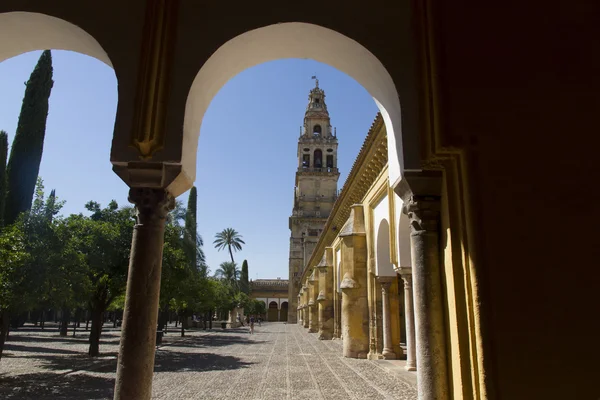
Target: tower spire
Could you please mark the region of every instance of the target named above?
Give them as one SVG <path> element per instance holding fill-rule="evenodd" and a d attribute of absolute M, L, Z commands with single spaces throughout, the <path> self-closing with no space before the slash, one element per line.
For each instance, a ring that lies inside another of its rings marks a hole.
<path fill-rule="evenodd" d="M 310 78 L 313 79 L 315 80 L 315 88 L 319 88 L 319 81 L 316 75 L 314 75 Z"/>

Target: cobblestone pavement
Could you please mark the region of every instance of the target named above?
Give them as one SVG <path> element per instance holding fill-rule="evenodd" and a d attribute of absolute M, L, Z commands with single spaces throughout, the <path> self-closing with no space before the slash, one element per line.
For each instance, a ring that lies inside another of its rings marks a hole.
<path fill-rule="evenodd" d="M 175 333 L 167 335 L 163 346 L 157 349 L 153 387 L 153 399 L 325 399 L 416 399 L 416 389 L 396 375 L 391 374 L 372 361 L 341 358 L 341 341 L 320 341 L 300 327 L 281 323 L 265 323 L 251 335 L 243 328 L 237 329 L 189 332 L 184 339 Z M 84 338 L 62 338 L 56 333 L 24 332 L 17 331 L 6 345 L 5 353 L 0 363 L 0 399 L 112 399 L 119 337 L 117 332 L 105 332 L 101 344 L 102 357 L 92 360 L 86 355 L 88 341 Z"/>

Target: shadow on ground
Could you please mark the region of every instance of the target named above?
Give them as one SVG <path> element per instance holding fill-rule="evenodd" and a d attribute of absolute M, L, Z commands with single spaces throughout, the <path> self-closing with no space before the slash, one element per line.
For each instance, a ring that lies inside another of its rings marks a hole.
<path fill-rule="evenodd" d="M 191 353 L 172 351 L 156 352 L 154 373 L 169 372 L 196 372 L 222 370 L 232 370 L 242 368 L 247 368 L 254 363 L 245 362 L 236 357 L 220 355 L 212 353 Z"/>
<path fill-rule="evenodd" d="M 0 377 L 0 398 L 5 399 L 36 400 L 63 400 L 87 399 L 92 400 L 109 399 L 113 399 L 114 382 L 114 378 L 109 378 L 85 375 L 80 374 L 76 375 L 58 375 L 46 373 L 37 373 L 33 374 L 27 374 L 14 377 Z"/>
<path fill-rule="evenodd" d="M 211 347 L 218 347 L 243 344 L 243 345 L 264 343 L 263 341 L 249 340 L 249 338 L 222 334 L 221 333 L 212 335 L 196 337 L 192 337 L 188 340 L 175 341 L 170 343 L 166 343 L 165 345 L 171 348 L 184 347 L 192 348 Z"/>
<path fill-rule="evenodd" d="M 76 343 L 85 344 L 89 343 L 89 332 L 85 332 L 85 331 L 75 337 L 70 335 L 66 337 L 57 335 L 55 336 L 27 335 L 20 335 L 16 333 L 11 333 L 6 343 L 7 345 L 13 342 L 17 343 L 21 342 L 28 343 L 70 343 L 68 344 Z M 118 344 L 120 340 L 120 337 L 108 334 L 100 337 L 100 344 Z"/>

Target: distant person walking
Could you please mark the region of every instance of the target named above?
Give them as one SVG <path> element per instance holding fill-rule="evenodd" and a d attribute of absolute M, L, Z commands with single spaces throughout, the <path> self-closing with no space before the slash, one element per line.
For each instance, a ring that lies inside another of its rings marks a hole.
<path fill-rule="evenodd" d="M 250 334 L 253 334 L 254 332 L 254 327 L 255 319 L 253 315 L 252 317 L 251 315 L 249 324 L 250 326 Z"/>

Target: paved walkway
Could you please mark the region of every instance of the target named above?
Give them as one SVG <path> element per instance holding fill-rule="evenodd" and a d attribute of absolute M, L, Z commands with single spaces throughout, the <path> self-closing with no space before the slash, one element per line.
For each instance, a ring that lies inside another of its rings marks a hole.
<path fill-rule="evenodd" d="M 153 391 L 153 399 L 271 399 L 275 400 L 288 399 L 416 399 L 416 391 L 414 387 L 376 362 L 342 358 L 340 341 L 321 341 L 298 326 L 279 323 L 268 323 L 257 328 L 254 335 L 249 335 L 245 329 L 203 331 L 191 332 L 185 339 L 174 333 L 167 335 L 164 345 L 157 350 Z M 116 363 L 115 358 L 118 342 L 118 332 L 108 332 L 100 347 L 104 356 L 92 361 L 85 355 L 86 339 L 60 338 L 55 332 L 23 334 L 15 332 L 12 341 L 7 343 L 4 357 L 0 362 L 0 399 L 112 399 Z"/>

